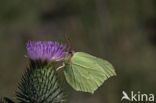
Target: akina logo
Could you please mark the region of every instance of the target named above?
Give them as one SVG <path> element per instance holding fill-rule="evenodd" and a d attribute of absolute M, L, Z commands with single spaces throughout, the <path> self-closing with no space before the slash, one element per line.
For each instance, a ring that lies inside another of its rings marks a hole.
<path fill-rule="evenodd" d="M 131 91 L 129 96 L 125 91 L 122 91 L 122 95 L 123 95 L 121 99 L 121 101 L 125 100 L 132 101 L 142 101 L 146 102 L 155 101 L 155 99 L 154 94 L 150 93 L 150 94 L 141 93 L 140 91 L 137 92 Z"/>

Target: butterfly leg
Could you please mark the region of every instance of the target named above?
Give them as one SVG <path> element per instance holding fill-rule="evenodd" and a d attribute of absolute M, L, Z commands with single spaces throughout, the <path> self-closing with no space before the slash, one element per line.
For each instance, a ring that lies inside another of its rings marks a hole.
<path fill-rule="evenodd" d="M 62 66 L 59 67 L 55 70 L 57 71 L 64 67 L 65 67 L 65 63 L 63 62 Z"/>

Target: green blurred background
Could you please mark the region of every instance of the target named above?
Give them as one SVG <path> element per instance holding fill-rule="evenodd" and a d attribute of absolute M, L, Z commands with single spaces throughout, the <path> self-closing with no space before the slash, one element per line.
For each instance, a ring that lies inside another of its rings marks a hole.
<path fill-rule="evenodd" d="M 0 69 L 0 96 L 7 96 L 11 97 L 15 95 L 15 91 L 17 88 L 17 84 L 28 63 L 28 59 L 23 56 L 26 55 L 26 48 L 25 48 L 27 40 L 50 40 L 62 42 L 66 43 L 64 38 L 64 34 L 68 34 L 68 36 L 72 39 L 74 48 L 75 51 L 79 51 L 86 52 L 99 57 L 109 60 L 114 66 L 118 75 L 108 80 L 96 91 L 94 95 L 74 91 L 70 86 L 66 85 L 68 97 L 68 103 L 120 103 L 121 101 L 122 91 L 125 90 L 129 94 L 132 90 L 135 92 L 139 91 L 142 93 L 152 93 L 156 94 L 156 32 L 156 0 L 24 0 L 0 0 Z"/>

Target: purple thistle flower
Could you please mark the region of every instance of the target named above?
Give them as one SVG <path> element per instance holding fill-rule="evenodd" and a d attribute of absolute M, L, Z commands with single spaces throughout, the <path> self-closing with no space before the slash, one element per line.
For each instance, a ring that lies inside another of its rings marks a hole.
<path fill-rule="evenodd" d="M 66 46 L 63 46 L 62 42 L 61 45 L 57 42 L 47 41 L 36 41 L 38 42 L 32 41 L 28 41 L 27 45 L 26 49 L 27 47 L 27 52 L 30 59 L 34 60 L 49 61 L 47 62 L 54 61 L 58 61 L 64 58 L 66 54 L 65 51 Z"/>

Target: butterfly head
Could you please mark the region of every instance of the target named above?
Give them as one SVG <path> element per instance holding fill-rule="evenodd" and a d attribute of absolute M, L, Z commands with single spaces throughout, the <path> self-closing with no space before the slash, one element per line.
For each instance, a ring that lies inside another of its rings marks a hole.
<path fill-rule="evenodd" d="M 75 51 L 71 50 L 73 51 L 69 51 L 68 53 L 71 57 L 72 56 L 74 55 Z"/>

